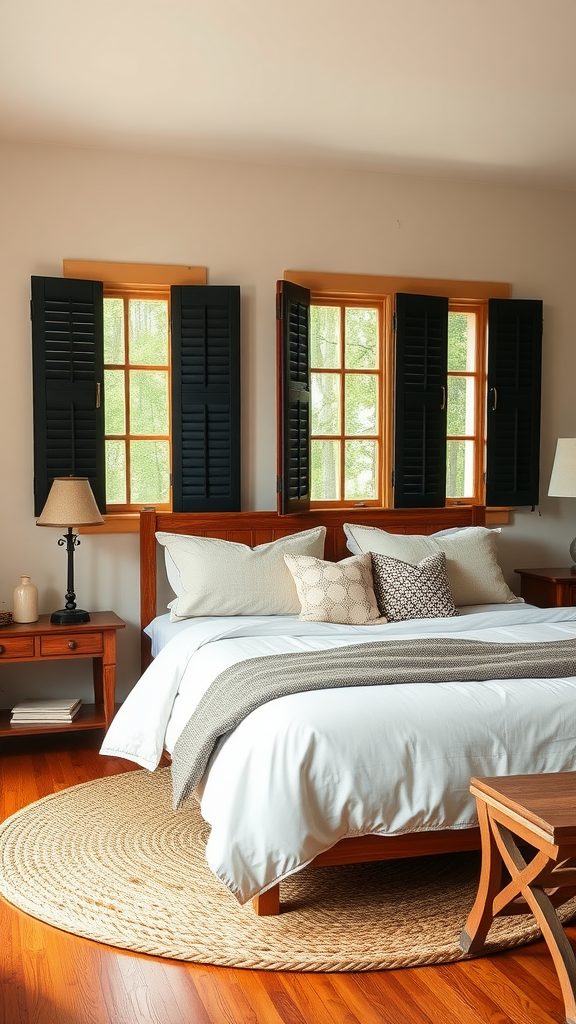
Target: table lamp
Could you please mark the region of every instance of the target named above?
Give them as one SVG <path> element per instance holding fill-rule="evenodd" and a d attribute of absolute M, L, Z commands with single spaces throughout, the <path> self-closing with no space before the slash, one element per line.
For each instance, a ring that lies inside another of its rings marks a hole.
<path fill-rule="evenodd" d="M 576 497 L 576 438 L 558 438 L 548 492 L 549 496 Z M 569 549 L 572 560 L 571 572 L 576 575 L 576 537 L 570 545 Z"/>
<path fill-rule="evenodd" d="M 67 592 L 65 596 L 65 608 L 53 612 L 50 620 L 53 624 L 66 625 L 84 623 L 90 621 L 89 612 L 76 608 L 76 596 L 74 590 L 74 549 L 80 542 L 73 530 L 73 526 L 103 525 L 104 521 L 98 509 L 94 496 L 87 478 L 70 476 L 55 478 L 44 507 L 36 523 L 38 526 L 61 527 L 67 528 L 67 533 L 57 541 L 60 546 L 65 545 L 68 559 L 67 576 Z"/>

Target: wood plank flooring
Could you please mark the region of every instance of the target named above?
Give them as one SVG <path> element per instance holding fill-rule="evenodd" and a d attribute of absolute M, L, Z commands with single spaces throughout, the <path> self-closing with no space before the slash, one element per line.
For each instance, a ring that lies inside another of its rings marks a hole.
<path fill-rule="evenodd" d="M 0 899 L 0 1024 L 559 1024 L 564 1018 L 559 985 L 544 942 L 507 953 L 457 964 L 375 973 L 321 975 L 247 971 L 187 964 L 125 952 L 73 936 L 36 921 Z M 101 734 L 77 733 L 0 740 L 0 818 L 41 797 L 80 782 L 132 769 L 126 762 L 98 755 Z M 568 928 L 569 938 L 576 944 L 576 928 Z"/>

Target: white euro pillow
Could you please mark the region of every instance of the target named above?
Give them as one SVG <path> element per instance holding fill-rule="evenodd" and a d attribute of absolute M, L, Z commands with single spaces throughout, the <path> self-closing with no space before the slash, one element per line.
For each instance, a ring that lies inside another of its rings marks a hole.
<path fill-rule="evenodd" d="M 322 526 L 252 547 L 240 543 L 213 538 L 157 532 L 155 537 L 165 549 L 165 561 L 168 580 L 176 596 L 169 606 L 171 621 L 198 616 L 299 614 L 300 605 L 294 581 L 283 557 L 285 553 L 323 558 L 326 528 Z"/>
<path fill-rule="evenodd" d="M 444 531 L 431 535 L 392 534 L 376 527 L 344 524 L 348 550 L 354 554 L 374 552 L 416 565 L 424 559 L 441 551 L 445 554 L 447 571 L 454 604 L 458 606 L 499 603 L 515 603 L 521 600 L 508 587 L 497 559 L 497 533 L 484 527 L 462 528 L 455 532 Z"/>

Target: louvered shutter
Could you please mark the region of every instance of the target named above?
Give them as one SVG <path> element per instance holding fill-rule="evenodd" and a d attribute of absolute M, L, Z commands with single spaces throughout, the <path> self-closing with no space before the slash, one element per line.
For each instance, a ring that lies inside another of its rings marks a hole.
<path fill-rule="evenodd" d="M 487 505 L 537 505 L 539 498 L 539 469 L 542 337 L 543 303 L 538 300 L 491 299 L 489 303 L 488 332 L 488 377 L 486 499 Z"/>
<path fill-rule="evenodd" d="M 105 512 L 105 479 L 104 430 L 102 396 L 103 380 L 103 322 L 102 283 L 71 279 L 32 277 L 32 326 L 34 425 L 34 499 L 35 516 L 40 515 L 54 477 L 71 475 L 88 477 L 100 511 Z"/>
<path fill-rule="evenodd" d="M 173 510 L 179 512 L 239 511 L 241 506 L 240 485 L 240 290 L 238 286 L 175 286 L 171 288 L 172 328 L 172 410 Z"/>
<path fill-rule="evenodd" d="M 286 514 L 308 511 L 310 502 L 310 301 L 310 291 L 287 281 L 278 281 L 277 286 L 278 390 L 279 450 L 278 465 L 278 514 Z"/>
<path fill-rule="evenodd" d="M 398 508 L 425 507 L 438 507 L 445 505 L 446 477 L 446 410 L 447 362 L 448 298 L 398 293 L 396 301 L 395 439 L 394 470 L 394 506 Z"/>

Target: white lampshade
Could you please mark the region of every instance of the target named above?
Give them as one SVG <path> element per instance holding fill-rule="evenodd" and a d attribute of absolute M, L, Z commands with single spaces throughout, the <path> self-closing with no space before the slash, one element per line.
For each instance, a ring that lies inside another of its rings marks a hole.
<path fill-rule="evenodd" d="M 70 476 L 54 479 L 53 483 L 44 507 L 36 523 L 39 526 L 62 527 L 97 525 L 103 525 L 104 521 L 98 509 L 88 478 Z"/>
<path fill-rule="evenodd" d="M 576 438 L 558 438 L 548 492 L 549 496 L 576 497 Z"/>

